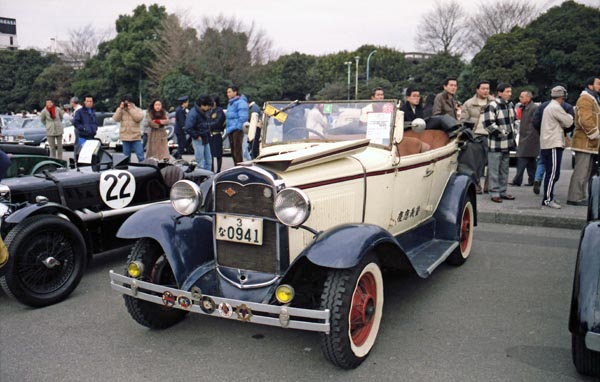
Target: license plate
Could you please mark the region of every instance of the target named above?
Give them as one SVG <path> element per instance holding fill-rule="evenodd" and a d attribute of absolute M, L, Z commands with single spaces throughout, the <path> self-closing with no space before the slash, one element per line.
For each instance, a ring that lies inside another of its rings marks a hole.
<path fill-rule="evenodd" d="M 216 239 L 226 241 L 236 242 L 255 245 L 262 245 L 263 225 L 263 220 L 260 218 L 253 218 L 216 214 Z"/>

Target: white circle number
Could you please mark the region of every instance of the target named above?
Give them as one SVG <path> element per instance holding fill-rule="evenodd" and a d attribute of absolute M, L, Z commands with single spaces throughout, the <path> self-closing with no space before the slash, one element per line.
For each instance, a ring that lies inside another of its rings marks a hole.
<path fill-rule="evenodd" d="M 102 199 L 106 205 L 113 209 L 117 209 L 125 207 L 131 202 L 135 194 L 136 184 L 134 176 L 130 172 L 121 170 L 109 170 L 101 173 L 100 178 L 99 190 Z"/>

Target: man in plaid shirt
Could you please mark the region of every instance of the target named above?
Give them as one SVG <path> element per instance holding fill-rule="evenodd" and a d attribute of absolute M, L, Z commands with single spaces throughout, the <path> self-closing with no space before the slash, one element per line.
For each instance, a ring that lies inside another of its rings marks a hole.
<path fill-rule="evenodd" d="M 493 202 L 500 203 L 504 200 L 515 200 L 514 196 L 506 193 L 508 181 L 510 150 L 514 150 L 516 146 L 514 134 L 515 116 L 514 106 L 510 100 L 512 93 L 511 85 L 507 83 L 500 83 L 497 87 L 497 91 L 498 97 L 487 105 L 484 110 L 484 118 L 483 123 L 484 127 L 489 134 L 488 139 L 489 148 L 488 155 L 489 193 Z"/>

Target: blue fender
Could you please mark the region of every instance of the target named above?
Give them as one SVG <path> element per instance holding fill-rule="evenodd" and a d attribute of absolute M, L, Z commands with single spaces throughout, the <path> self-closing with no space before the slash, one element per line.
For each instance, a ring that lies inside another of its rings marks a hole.
<path fill-rule="evenodd" d="M 177 284 L 181 286 L 188 277 L 197 267 L 206 263 L 214 258 L 212 223 L 212 218 L 204 215 L 183 216 L 177 213 L 169 203 L 159 203 L 145 208 L 133 214 L 123 223 L 117 234 L 118 237 L 129 239 L 150 238 L 156 240 L 163 249 L 175 276 Z"/>
<path fill-rule="evenodd" d="M 588 193 L 589 197 L 587 217 L 588 221 L 596 220 L 600 220 L 600 175 L 596 175 L 591 178 L 588 186 L 589 188 Z"/>
<path fill-rule="evenodd" d="M 329 268 L 344 269 L 351 268 L 357 265 L 370 250 L 381 244 L 386 243 L 398 248 L 399 251 L 403 252 L 398 243 L 395 239 L 389 232 L 378 226 L 369 224 L 346 224 L 337 226 L 319 235 L 316 240 L 301 253 L 299 257 L 305 256 L 314 264 L 320 266 Z"/>
<path fill-rule="evenodd" d="M 459 240 L 459 229 L 461 222 L 462 207 L 470 194 L 473 205 L 475 219 L 474 224 L 477 225 L 477 216 L 476 195 L 475 186 L 470 176 L 456 173 L 451 176 L 445 189 L 439 204 L 433 216 L 436 221 L 436 238 L 447 240 Z"/>
<path fill-rule="evenodd" d="M 582 231 L 576 264 L 569 322 L 569 331 L 575 334 L 584 334 L 590 331 L 600 332 L 600 221 L 594 221 L 587 224 Z"/>

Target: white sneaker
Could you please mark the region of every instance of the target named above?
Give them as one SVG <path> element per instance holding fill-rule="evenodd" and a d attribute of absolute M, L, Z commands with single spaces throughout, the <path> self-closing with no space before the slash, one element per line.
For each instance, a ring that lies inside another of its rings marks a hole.
<path fill-rule="evenodd" d="M 547 207 L 555 209 L 561 209 L 561 205 L 557 203 L 557 202 L 553 200 L 553 201 L 548 202 L 544 202 L 544 206 Z"/>

